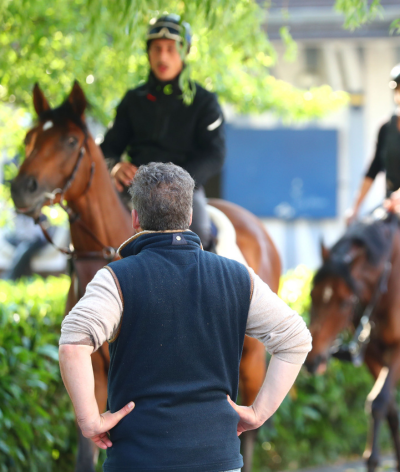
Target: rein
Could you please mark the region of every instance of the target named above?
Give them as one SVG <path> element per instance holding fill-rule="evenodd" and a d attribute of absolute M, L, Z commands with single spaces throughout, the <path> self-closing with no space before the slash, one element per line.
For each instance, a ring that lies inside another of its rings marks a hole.
<path fill-rule="evenodd" d="M 105 245 L 88 227 L 80 218 L 79 214 L 73 212 L 72 209 L 63 203 L 65 193 L 68 191 L 76 177 L 77 173 L 86 152 L 86 137 L 79 151 L 78 158 L 71 175 L 62 189 L 58 188 L 52 191 L 44 194 L 49 199 L 52 205 L 57 195 L 60 195 L 60 199 L 59 204 L 63 210 L 67 213 L 70 224 L 77 224 L 96 242 L 102 247 L 102 251 L 77 251 L 74 249 L 66 248 L 62 248 L 56 245 L 48 232 L 41 222 L 38 223 L 47 241 L 60 252 L 66 255 L 72 259 L 102 259 L 110 261 L 114 259 L 116 254 L 116 249 L 110 246 Z M 89 150 L 87 150 L 87 154 L 89 155 L 91 161 L 90 176 L 84 192 L 82 196 L 87 193 L 91 186 L 95 170 L 95 163 L 92 158 Z"/>
<path fill-rule="evenodd" d="M 393 241 L 398 222 L 395 216 L 389 224 L 391 224 L 391 240 L 390 247 L 387 258 L 385 262 L 383 270 L 376 285 L 372 298 L 365 308 L 359 322 L 351 341 L 347 344 L 339 343 L 332 347 L 330 354 L 340 360 L 349 361 L 358 367 L 363 364 L 366 349 L 370 340 L 373 324 L 371 318 L 378 303 L 382 295 L 387 292 L 387 285 L 392 266 L 391 261 L 393 250 Z"/>

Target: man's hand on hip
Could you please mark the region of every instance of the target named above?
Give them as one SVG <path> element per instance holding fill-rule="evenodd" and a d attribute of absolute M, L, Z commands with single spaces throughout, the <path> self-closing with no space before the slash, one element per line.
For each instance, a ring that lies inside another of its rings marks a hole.
<path fill-rule="evenodd" d="M 64 344 L 59 346 L 59 359 L 62 378 L 66 388 L 74 406 L 75 411 L 78 424 L 84 437 L 92 439 L 99 448 L 106 449 L 113 445 L 108 437 L 107 432 L 115 426 L 123 418 L 132 411 L 134 407 L 134 403 L 130 402 L 117 412 L 113 413 L 108 411 L 102 414 L 99 413 L 99 409 L 95 397 L 95 386 L 92 361 L 90 356 L 93 352 L 93 346 Z"/>
<path fill-rule="evenodd" d="M 252 406 L 248 407 L 238 406 L 228 397 L 228 401 L 240 417 L 237 428 L 238 435 L 245 431 L 255 429 L 261 426 L 266 420 L 270 418 L 277 409 L 291 388 L 301 368 L 301 365 L 291 364 L 272 355 L 264 382 Z"/>
<path fill-rule="evenodd" d="M 119 421 L 132 411 L 135 405 L 131 402 L 115 413 L 108 411 L 100 415 L 94 420 L 78 420 L 78 423 L 81 429 L 83 436 L 90 439 L 101 449 L 106 449 L 112 446 L 112 443 L 107 435 L 108 431 L 117 425 Z"/>
<path fill-rule="evenodd" d="M 228 394 L 227 399 L 232 407 L 238 414 L 240 417 L 237 427 L 237 435 L 240 436 L 240 434 L 246 431 L 256 429 L 264 423 L 258 419 L 256 412 L 253 406 L 248 407 L 246 406 L 240 406 L 235 403 L 231 399 Z"/>
<path fill-rule="evenodd" d="M 124 186 L 128 187 L 131 183 L 137 171 L 137 167 L 128 162 L 118 162 L 113 168 L 111 172 L 111 176 L 118 191 L 122 193 Z"/>

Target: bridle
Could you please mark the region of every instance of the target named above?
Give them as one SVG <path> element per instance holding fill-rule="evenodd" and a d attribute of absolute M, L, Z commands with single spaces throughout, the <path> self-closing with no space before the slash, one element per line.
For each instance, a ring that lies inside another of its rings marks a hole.
<path fill-rule="evenodd" d="M 85 135 L 84 140 L 79 150 L 78 157 L 71 174 L 63 188 L 57 188 L 51 192 L 47 192 L 43 195 L 50 200 L 51 205 L 60 194 L 59 206 L 67 213 L 70 225 L 77 224 L 96 242 L 102 247 L 102 251 L 77 251 L 72 248 L 62 248 L 56 245 L 46 229 L 40 221 L 37 221 L 47 241 L 55 247 L 60 252 L 72 259 L 103 259 L 109 261 L 114 260 L 116 253 L 116 249 L 103 243 L 88 227 L 81 219 L 79 214 L 74 212 L 71 208 L 64 204 L 64 197 L 66 193 L 72 185 L 77 175 L 81 163 L 85 154 L 89 156 L 91 163 L 89 178 L 84 192 L 82 196 L 88 192 L 91 186 L 95 170 L 95 163 L 92 158 L 90 151 L 87 146 L 87 139 Z"/>

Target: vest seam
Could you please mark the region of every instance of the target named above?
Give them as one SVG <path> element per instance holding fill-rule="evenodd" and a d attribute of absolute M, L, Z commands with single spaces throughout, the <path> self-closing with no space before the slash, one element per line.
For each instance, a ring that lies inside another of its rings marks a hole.
<path fill-rule="evenodd" d="M 123 309 L 124 311 L 124 300 L 122 291 L 120 285 L 119 281 L 115 273 L 112 269 L 111 267 L 107 266 L 103 267 L 108 270 L 112 276 L 113 279 L 118 291 L 122 304 Z M 118 328 L 116 333 L 113 337 L 113 338 L 108 341 L 110 343 L 114 343 L 117 338 L 120 332 L 122 325 L 123 315 L 123 311 Z"/>
<path fill-rule="evenodd" d="M 250 279 L 250 303 L 251 301 L 253 296 L 254 286 L 254 281 L 252 276 L 248 268 L 246 268 L 248 272 Z"/>

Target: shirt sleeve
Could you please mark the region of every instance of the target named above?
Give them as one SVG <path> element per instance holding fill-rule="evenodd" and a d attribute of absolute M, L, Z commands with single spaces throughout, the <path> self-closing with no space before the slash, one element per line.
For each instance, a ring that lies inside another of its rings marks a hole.
<path fill-rule="evenodd" d="M 251 301 L 246 329 L 246 334 L 259 340 L 263 343 L 269 353 L 286 362 L 299 365 L 304 363 L 308 353 L 311 349 L 311 335 L 303 319 L 280 299 L 259 276 L 255 274 L 253 270 L 249 267 L 249 273 L 253 280 L 253 293 Z"/>
<path fill-rule="evenodd" d="M 117 287 L 112 275 L 107 269 L 103 268 L 97 272 L 93 279 L 87 286 L 85 294 L 64 319 L 61 326 L 61 336 L 58 344 L 71 344 L 92 345 L 95 351 L 105 342 L 113 338 L 118 330 L 121 321 L 123 309 L 123 304 Z"/>
<path fill-rule="evenodd" d="M 132 138 L 133 131 L 129 114 L 129 110 L 131 101 L 131 94 L 128 92 L 117 107 L 115 120 L 112 126 L 107 132 L 100 146 L 105 158 L 113 165 L 114 165 L 121 160 L 121 156 L 124 152 Z"/>
<path fill-rule="evenodd" d="M 383 157 L 383 152 L 385 144 L 389 123 L 384 123 L 386 124 L 382 125 L 379 131 L 377 141 L 375 153 L 374 157 L 367 172 L 366 171 L 365 177 L 368 177 L 374 180 L 378 174 L 380 172 L 385 170 L 384 162 Z"/>
<path fill-rule="evenodd" d="M 208 179 L 219 172 L 223 165 L 226 151 L 225 146 L 224 119 L 223 114 L 216 97 L 215 94 L 209 94 L 206 98 L 196 125 L 194 145 L 194 149 L 189 156 L 187 163 L 183 166 L 195 180 L 197 187 L 206 183 Z"/>

